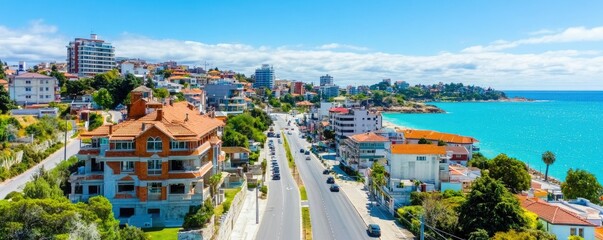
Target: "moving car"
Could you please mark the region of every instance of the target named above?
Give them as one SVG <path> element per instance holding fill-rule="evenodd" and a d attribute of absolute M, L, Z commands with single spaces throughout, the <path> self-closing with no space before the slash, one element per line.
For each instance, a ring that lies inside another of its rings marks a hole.
<path fill-rule="evenodd" d="M 310 155 L 310 151 L 306 150 L 305 153 L 305 155 Z"/>
<path fill-rule="evenodd" d="M 336 184 L 332 184 L 330 187 L 330 191 L 333 192 L 339 192 L 339 186 Z"/>
<path fill-rule="evenodd" d="M 307 155 L 306 160 L 311 160 L 310 156 L 308 156 Z"/>
<path fill-rule="evenodd" d="M 322 173 L 326 175 L 327 175 L 331 172 L 327 169 L 325 169 L 325 171 L 324 169 Z"/>
<path fill-rule="evenodd" d="M 335 182 L 335 181 L 334 177 L 330 176 L 330 178 L 329 176 L 326 182 L 328 183 L 326 184 L 334 184 Z"/>
<path fill-rule="evenodd" d="M 300 150 L 300 153 L 304 153 L 305 151 L 302 147 Z"/>
<path fill-rule="evenodd" d="M 378 224 L 369 224 L 368 227 L 367 231 L 369 236 L 378 237 L 382 236 L 381 235 L 381 231 L 380 228 Z"/>

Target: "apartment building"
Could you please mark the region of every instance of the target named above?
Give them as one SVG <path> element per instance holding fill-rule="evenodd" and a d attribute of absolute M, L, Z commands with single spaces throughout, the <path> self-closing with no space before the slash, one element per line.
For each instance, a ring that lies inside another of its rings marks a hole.
<path fill-rule="evenodd" d="M 77 38 L 73 41 L 71 41 L 67 47 L 67 69 L 69 73 L 74 73 L 81 77 L 90 76 L 109 71 L 116 67 L 115 56 L 114 52 L 115 50 L 112 44 L 99 39 L 96 34 L 91 34 L 90 39 L 81 38 Z"/>
<path fill-rule="evenodd" d="M 461 146 L 466 148 L 468 152 L 468 160 L 472 159 L 472 153 L 479 151 L 479 141 L 472 137 L 463 136 L 454 134 L 437 132 L 428 130 L 418 130 L 408 129 L 404 130 L 399 130 L 399 132 L 403 133 L 407 144 L 417 144 L 422 138 L 432 144 L 436 144 L 437 145 L 440 141 L 444 142 L 448 146 Z"/>
<path fill-rule="evenodd" d="M 244 85 L 241 83 L 233 79 L 221 79 L 211 83 L 204 86 L 204 90 L 207 96 L 207 106 L 214 107 L 216 111 L 222 111 L 228 114 L 239 114 L 247 109 L 247 104 L 245 100 L 244 91 Z"/>
<path fill-rule="evenodd" d="M 93 131 L 81 134 L 81 138 L 86 142 L 76 156 L 86 163 L 70 176 L 71 192 L 69 199 L 74 202 L 85 201 L 93 196 L 102 195 L 112 202 L 114 215 L 121 223 L 141 227 L 180 227 L 190 207 L 200 205 L 209 197 L 209 179 L 224 159 L 221 153 L 221 133 L 224 123 L 207 115 L 201 115 L 193 105 L 186 102 L 162 103 L 154 100 L 151 93 L 140 89 L 131 93 L 131 101 L 127 120 L 115 125 L 104 125 Z"/>
<path fill-rule="evenodd" d="M 382 117 L 380 112 L 375 112 L 367 110 L 363 108 L 352 108 L 334 107 L 329 110 L 329 122 L 337 137 L 341 138 L 357 134 L 378 130 L 382 128 Z"/>
<path fill-rule="evenodd" d="M 58 86 L 58 81 L 56 78 L 36 73 L 26 73 L 28 72 L 17 75 L 13 75 L 9 84 L 9 92 L 10 98 L 20 105 L 39 104 L 46 104 L 51 102 L 60 101 L 60 89 Z"/>
<path fill-rule="evenodd" d="M 128 74 L 133 74 L 135 77 L 144 78 L 149 74 L 149 71 L 147 67 L 143 62 L 139 61 L 126 61 L 120 64 L 120 74 L 124 76 Z"/>
<path fill-rule="evenodd" d="M 275 80 L 275 75 L 274 68 L 271 66 L 267 64 L 263 64 L 261 68 L 256 69 L 254 77 L 255 77 L 254 88 L 262 88 L 273 89 Z"/>
<path fill-rule="evenodd" d="M 383 159 L 385 159 L 387 150 L 389 147 L 390 143 L 389 139 L 371 132 L 363 133 L 350 136 L 346 139 L 343 142 L 338 149 L 341 163 L 356 170 L 366 169 L 372 167 L 373 162 Z"/>
<path fill-rule="evenodd" d="M 321 98 L 325 100 L 339 96 L 339 86 L 335 85 L 323 85 L 325 86 L 320 86 L 320 90 Z"/>
<path fill-rule="evenodd" d="M 328 75 L 322 76 L 320 78 L 320 86 L 331 85 L 333 85 L 333 77 L 327 74 Z"/>
<path fill-rule="evenodd" d="M 295 94 L 304 95 L 305 93 L 305 86 L 304 82 L 293 82 L 292 87 L 292 93 Z"/>

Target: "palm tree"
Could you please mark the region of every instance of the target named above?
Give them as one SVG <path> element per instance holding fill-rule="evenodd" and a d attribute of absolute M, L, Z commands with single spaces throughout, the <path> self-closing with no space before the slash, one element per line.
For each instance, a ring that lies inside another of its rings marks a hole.
<path fill-rule="evenodd" d="M 555 163 L 556 157 L 554 153 L 550 151 L 547 151 L 542 154 L 542 159 L 545 164 L 546 164 L 545 181 L 548 181 L 548 174 L 549 166 Z"/>

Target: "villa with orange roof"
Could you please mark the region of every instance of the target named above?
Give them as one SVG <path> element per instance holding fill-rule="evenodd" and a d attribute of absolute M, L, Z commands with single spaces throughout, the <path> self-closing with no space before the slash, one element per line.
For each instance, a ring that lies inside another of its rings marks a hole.
<path fill-rule="evenodd" d="M 544 230 L 556 235 L 557 239 L 568 239 L 568 237 L 573 235 L 582 237 L 584 239 L 595 239 L 595 229 L 596 225 L 588 221 L 582 217 L 562 207 L 547 203 L 539 199 L 521 198 L 521 206 L 529 211 L 538 215 L 539 222 L 543 224 Z"/>
<path fill-rule="evenodd" d="M 378 160 L 385 159 L 386 151 L 389 147 L 390 140 L 371 131 L 366 133 L 362 133 L 350 136 L 346 139 L 343 142 L 338 149 L 340 157 L 340 162 L 345 165 L 348 166 L 357 171 L 372 167 L 373 163 Z"/>
<path fill-rule="evenodd" d="M 82 133 L 80 137 L 90 143 L 82 147 L 76 157 L 86 163 L 70 176 L 71 190 L 69 197 L 72 202 L 87 201 L 91 196 L 102 195 L 109 199 L 113 206 L 114 215 L 121 223 L 141 227 L 170 227 L 181 226 L 190 207 L 201 205 L 209 196 L 209 178 L 218 171 L 224 159 L 221 155 L 221 142 L 220 138 L 224 123 L 207 115 L 201 115 L 193 105 L 186 102 L 168 103 L 155 100 L 150 92 L 143 85 L 131 92 L 131 103 L 128 109 L 127 120 L 115 125 L 104 125 L 90 132 Z"/>
<path fill-rule="evenodd" d="M 473 152 L 479 151 L 479 147 L 476 145 L 480 142 L 478 140 L 472 137 L 468 137 L 454 134 L 447 133 L 443 133 L 429 130 L 421 130 L 407 129 L 403 130 L 398 130 L 403 133 L 407 144 L 417 144 L 421 139 L 425 139 L 433 144 L 438 144 L 439 141 L 443 141 L 449 146 L 461 146 L 466 148 L 469 153 L 469 159 L 471 159 Z"/>

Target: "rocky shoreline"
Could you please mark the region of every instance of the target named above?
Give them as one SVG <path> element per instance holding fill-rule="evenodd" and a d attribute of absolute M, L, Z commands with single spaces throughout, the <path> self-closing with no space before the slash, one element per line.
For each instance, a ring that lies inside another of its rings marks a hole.
<path fill-rule="evenodd" d="M 436 106 L 422 103 L 413 103 L 410 105 L 406 106 L 402 106 L 380 107 L 376 107 L 370 108 L 373 110 L 386 112 L 407 113 L 445 113 L 445 111 L 441 109 Z"/>

